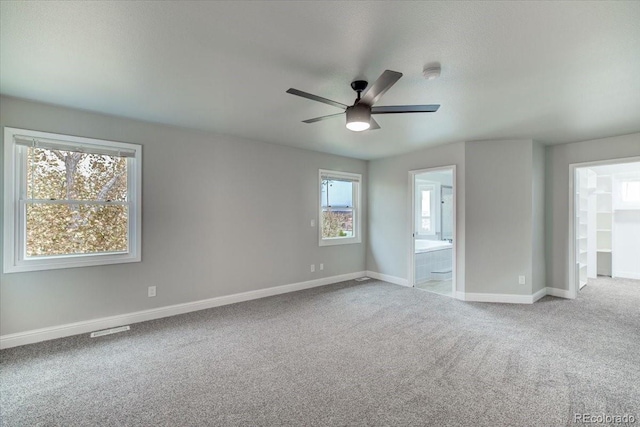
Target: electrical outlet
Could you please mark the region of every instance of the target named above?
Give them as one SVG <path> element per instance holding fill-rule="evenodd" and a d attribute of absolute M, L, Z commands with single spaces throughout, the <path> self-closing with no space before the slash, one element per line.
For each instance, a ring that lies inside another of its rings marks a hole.
<path fill-rule="evenodd" d="M 525 276 L 519 276 L 519 284 L 522 285 L 526 284 Z"/>
<path fill-rule="evenodd" d="M 319 264 L 319 269 L 322 270 L 324 269 L 324 264 L 322 263 Z"/>
<path fill-rule="evenodd" d="M 156 295 L 156 286 L 149 286 L 148 289 L 148 297 L 155 297 Z"/>
<path fill-rule="evenodd" d="M 311 272 L 315 272 L 315 265 L 313 264 L 311 264 L 310 269 Z"/>
<path fill-rule="evenodd" d="M 315 220 L 313 219 L 311 219 L 310 224 L 311 227 L 315 227 Z"/>

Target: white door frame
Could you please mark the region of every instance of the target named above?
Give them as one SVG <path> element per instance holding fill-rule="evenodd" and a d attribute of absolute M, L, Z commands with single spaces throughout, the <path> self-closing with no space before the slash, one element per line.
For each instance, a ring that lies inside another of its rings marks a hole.
<path fill-rule="evenodd" d="M 452 263 L 452 297 L 457 299 L 457 211 L 457 194 L 456 171 L 456 165 L 443 166 L 417 170 L 412 170 L 408 172 L 409 186 L 409 226 L 408 233 L 411 242 L 409 246 L 408 286 L 415 287 L 415 239 L 414 237 L 416 220 L 415 215 L 415 176 L 423 173 L 441 171 L 452 171 L 452 177 L 453 195 L 452 193 L 453 204 L 452 208 L 453 212 L 453 221 L 452 230 L 453 234 Z"/>
<path fill-rule="evenodd" d="M 577 170 L 582 168 L 599 166 L 629 163 L 640 161 L 640 156 L 620 158 L 613 159 L 587 162 L 569 164 L 570 175 L 569 184 L 569 211 L 568 226 L 569 236 L 568 249 L 569 253 L 568 268 L 568 272 L 569 282 L 568 286 L 570 299 L 577 299 L 578 288 L 576 273 L 576 241 L 575 230 L 576 224 L 575 219 L 576 205 L 575 207 L 576 200 L 575 193 L 577 178 Z"/>

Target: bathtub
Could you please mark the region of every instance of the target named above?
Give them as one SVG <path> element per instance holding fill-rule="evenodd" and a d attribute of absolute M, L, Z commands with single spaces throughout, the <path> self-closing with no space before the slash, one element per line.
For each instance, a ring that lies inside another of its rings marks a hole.
<path fill-rule="evenodd" d="M 429 240 L 415 240 L 415 253 L 421 253 L 452 248 L 452 244 L 447 241 Z"/>
<path fill-rule="evenodd" d="M 452 276 L 452 265 L 453 245 L 447 241 L 423 240 L 415 240 L 415 284 L 421 284 L 433 280 L 450 280 Z"/>

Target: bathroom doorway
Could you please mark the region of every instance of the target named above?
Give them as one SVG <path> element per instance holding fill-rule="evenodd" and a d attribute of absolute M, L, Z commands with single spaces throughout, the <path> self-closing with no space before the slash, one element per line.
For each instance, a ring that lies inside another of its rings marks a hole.
<path fill-rule="evenodd" d="M 447 166 L 409 172 L 411 201 L 411 237 L 409 282 L 411 286 L 427 291 L 447 296 L 454 297 L 456 288 L 455 281 L 455 250 L 456 246 L 455 231 L 455 166 Z"/>

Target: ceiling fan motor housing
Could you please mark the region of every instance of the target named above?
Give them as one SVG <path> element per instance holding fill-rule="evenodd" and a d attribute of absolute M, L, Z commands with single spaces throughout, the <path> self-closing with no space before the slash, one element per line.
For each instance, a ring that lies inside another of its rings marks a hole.
<path fill-rule="evenodd" d="M 346 109 L 346 118 L 347 124 L 354 123 L 365 123 L 370 124 L 371 114 L 371 107 L 365 104 L 356 104 L 353 106 L 351 106 Z"/>

